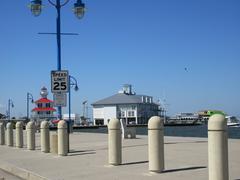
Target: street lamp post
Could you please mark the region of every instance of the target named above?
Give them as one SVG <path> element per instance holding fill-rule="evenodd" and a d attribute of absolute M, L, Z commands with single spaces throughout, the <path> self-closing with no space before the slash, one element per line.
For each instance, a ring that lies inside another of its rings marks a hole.
<path fill-rule="evenodd" d="M 49 3 L 56 8 L 57 12 L 56 25 L 56 29 L 57 47 L 57 70 L 60 71 L 61 71 L 61 35 L 65 34 L 66 35 L 68 33 L 61 33 L 61 8 L 67 4 L 70 0 L 64 0 L 62 3 L 61 0 L 55 0 L 55 2 L 51 1 L 53 0 L 48 0 Z M 76 1 L 74 4 L 73 10 L 76 17 L 80 19 L 84 16 L 85 10 L 85 4 L 80 0 L 76 0 Z M 31 0 L 30 5 L 30 7 L 31 11 L 34 16 L 38 16 L 41 14 L 42 6 L 42 0 Z M 62 117 L 62 110 L 61 106 L 58 106 L 58 114 L 60 120 Z M 48 34 L 56 34 L 54 33 L 45 33 Z"/>
<path fill-rule="evenodd" d="M 11 108 L 15 107 L 14 106 L 13 102 L 10 98 L 8 101 L 8 119 L 10 122 L 11 116 Z"/>
<path fill-rule="evenodd" d="M 69 129 L 68 127 L 68 132 L 70 132 L 70 128 L 72 124 L 71 123 L 71 89 L 74 85 L 74 90 L 77 91 L 78 91 L 79 87 L 78 89 L 78 84 L 76 78 L 72 77 L 74 76 L 69 75 L 69 127 L 68 125 Z"/>
<path fill-rule="evenodd" d="M 79 87 L 78 89 L 78 84 L 76 78 L 72 77 L 74 76 L 69 75 L 69 82 L 68 80 L 69 84 L 69 98 L 68 96 L 69 104 L 69 119 L 67 124 L 68 126 L 67 125 L 68 131 L 68 153 L 70 150 L 70 146 L 69 144 L 70 140 L 69 135 L 71 131 L 70 128 L 72 128 L 71 113 L 71 88 L 74 87 L 74 90 L 77 91 L 78 91 Z"/>
<path fill-rule="evenodd" d="M 29 120 L 29 102 L 31 99 L 31 103 L 35 102 L 34 101 L 32 94 L 28 92 L 27 95 L 27 120 Z"/>

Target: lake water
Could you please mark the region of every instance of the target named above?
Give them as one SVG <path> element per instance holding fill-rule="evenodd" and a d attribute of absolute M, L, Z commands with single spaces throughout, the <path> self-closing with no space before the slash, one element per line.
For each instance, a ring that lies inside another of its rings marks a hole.
<path fill-rule="evenodd" d="M 165 126 L 164 129 L 164 135 L 167 136 L 171 136 L 190 137 L 207 137 L 207 126 L 205 125 L 200 125 L 196 126 Z M 228 134 L 229 138 L 236 139 L 240 139 L 240 128 L 233 127 L 229 127 L 228 130 Z M 82 132 L 101 133 L 107 133 L 107 131 L 108 131 L 106 127 L 99 127 L 101 128 L 93 129 L 85 129 L 73 130 L 76 131 Z M 147 127 L 137 127 L 137 129 L 136 130 L 138 135 L 147 135 Z"/>

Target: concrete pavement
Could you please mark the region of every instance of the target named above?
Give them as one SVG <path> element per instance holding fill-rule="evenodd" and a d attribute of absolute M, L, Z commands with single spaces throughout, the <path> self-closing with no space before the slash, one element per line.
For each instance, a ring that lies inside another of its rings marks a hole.
<path fill-rule="evenodd" d="M 35 151 L 26 150 L 26 138 L 24 143 L 25 147 L 22 149 L 4 146 L 0 146 L 0 168 L 15 174 L 25 179 L 41 179 L 64 180 L 76 180 L 80 179 L 93 180 L 99 179 L 110 180 L 126 179 L 127 180 L 153 180 L 157 179 L 166 180 L 172 180 L 176 179 L 181 180 L 208 180 L 208 171 L 207 167 L 208 163 L 207 154 L 207 138 L 165 137 L 165 172 L 160 174 L 148 173 L 148 161 L 147 136 L 142 136 L 138 135 L 136 139 L 131 139 L 123 140 L 123 162 L 121 166 L 108 166 L 108 149 L 107 134 L 85 133 L 78 133 L 71 134 L 70 141 L 71 151 L 67 157 L 61 157 L 48 153 L 42 153 L 40 150 L 40 133 L 36 135 L 37 139 L 36 143 L 37 147 Z M 240 140 L 229 139 L 229 162 L 230 180 L 240 180 L 240 173 L 239 169 L 240 165 Z"/>

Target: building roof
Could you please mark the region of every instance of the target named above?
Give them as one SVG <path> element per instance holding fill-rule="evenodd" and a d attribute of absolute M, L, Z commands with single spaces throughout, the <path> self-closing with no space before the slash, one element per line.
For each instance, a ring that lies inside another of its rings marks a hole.
<path fill-rule="evenodd" d="M 131 95 L 123 93 L 119 93 L 114 95 L 98 101 L 92 104 L 93 106 L 98 105 L 109 105 L 126 104 L 140 104 L 145 103 L 142 101 L 142 97 L 144 96 L 145 97 L 150 97 L 148 96 L 140 95 L 136 95 L 132 94 Z"/>
<path fill-rule="evenodd" d="M 31 110 L 33 111 L 56 111 L 56 109 L 51 107 L 47 108 L 35 108 Z"/>
<path fill-rule="evenodd" d="M 41 98 L 36 101 L 34 102 L 37 103 L 53 103 L 53 101 L 46 98 Z"/>

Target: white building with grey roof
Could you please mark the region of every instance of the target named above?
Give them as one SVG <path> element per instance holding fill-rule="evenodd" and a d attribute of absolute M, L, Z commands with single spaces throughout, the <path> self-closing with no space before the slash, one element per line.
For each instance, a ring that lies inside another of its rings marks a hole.
<path fill-rule="evenodd" d="M 161 115 L 161 111 L 160 104 L 156 103 L 153 102 L 153 98 L 152 96 L 142 95 L 135 95 L 137 94 L 132 92 L 132 86 L 128 84 L 126 84 L 121 91 L 114 95 L 98 101 L 92 104 L 93 108 L 93 116 L 94 124 L 97 125 L 107 125 L 110 119 L 115 118 L 122 119 L 126 121 L 126 124 L 145 124 L 148 122 L 149 118 L 156 115 L 159 116 Z"/>

